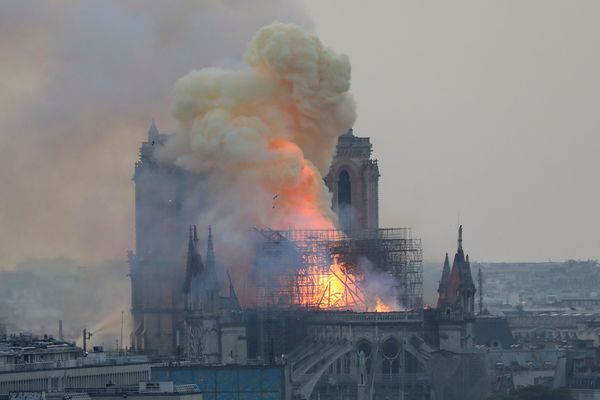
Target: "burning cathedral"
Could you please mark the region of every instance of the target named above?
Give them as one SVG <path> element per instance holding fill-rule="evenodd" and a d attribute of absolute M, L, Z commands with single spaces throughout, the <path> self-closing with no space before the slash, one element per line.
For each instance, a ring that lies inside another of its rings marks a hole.
<path fill-rule="evenodd" d="M 218 261 L 210 225 L 200 230 L 194 224 L 194 211 L 186 199 L 197 198 L 200 210 L 204 178 L 155 159 L 152 151 L 166 142 L 168 135 L 160 133 L 153 122 L 142 145 L 134 176 L 136 195 L 136 251 L 128 254 L 131 268 L 133 330 L 131 342 L 137 351 L 157 355 L 169 355 L 210 365 L 225 364 L 291 364 L 290 379 L 296 384 L 298 396 L 309 398 L 320 391 L 332 377 L 344 380 L 356 398 L 366 398 L 368 392 L 393 393 L 400 387 L 415 398 L 428 398 L 435 390 L 458 391 L 460 398 L 475 398 L 455 384 L 457 379 L 482 381 L 472 391 L 479 394 L 485 384 L 481 359 L 473 352 L 472 329 L 475 290 L 468 260 L 462 246 L 462 226 L 460 230 L 457 251 L 451 266 L 447 255 L 441 273 L 438 308 L 424 307 L 422 299 L 422 251 L 420 239 L 412 237 L 410 228 L 380 228 L 378 220 L 378 180 L 380 176 L 377 161 L 371 158 L 372 148 L 369 138 L 356 136 L 351 129 L 339 137 L 334 158 L 325 181 L 332 194 L 332 207 L 338 215 L 341 229 L 287 230 L 249 228 L 247 233 L 256 253 L 251 276 L 242 277 L 254 283 L 255 296 L 247 306 L 241 302 L 227 266 Z"/>
<path fill-rule="evenodd" d="M 444 266 L 437 309 L 423 306 L 422 247 L 409 228 L 381 228 L 379 222 L 379 170 L 369 137 L 358 137 L 351 128 L 355 119 L 354 102 L 349 94 L 350 70 L 349 59 L 324 47 L 318 39 L 295 26 L 275 23 L 256 32 L 245 55 L 246 69 L 238 71 L 211 69 L 195 71 L 177 81 L 172 112 L 180 127 L 173 135 L 160 133 L 153 121 L 135 166 L 136 249 L 129 253 L 133 326 L 130 342 L 137 351 L 205 365 L 240 365 L 283 366 L 294 397 L 303 399 L 332 397 L 331 382 L 349 398 L 364 399 L 389 397 L 463 399 L 480 398 L 485 384 L 483 361 L 473 349 L 474 290 L 469 263 L 462 246 L 462 227 L 453 266 Z"/>

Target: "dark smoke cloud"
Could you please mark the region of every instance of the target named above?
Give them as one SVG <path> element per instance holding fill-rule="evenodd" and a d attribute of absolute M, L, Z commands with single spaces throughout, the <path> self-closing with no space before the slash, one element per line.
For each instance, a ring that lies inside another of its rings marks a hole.
<path fill-rule="evenodd" d="M 0 50 L 4 56 L 0 68 L 0 224 L 0 268 L 5 268 L 26 257 L 53 257 L 63 255 L 93 262 L 115 257 L 124 259 L 126 250 L 133 247 L 133 188 L 131 180 L 137 149 L 147 130 L 151 117 L 156 117 L 160 130 L 171 129 L 175 126 L 168 115 L 174 81 L 194 68 L 215 66 L 238 66 L 248 40 L 259 27 L 275 20 L 294 22 L 311 30 L 312 24 L 303 11 L 288 1 L 267 0 L 247 2 L 221 1 L 87 1 L 83 2 L 8 0 L 0 3 Z"/>

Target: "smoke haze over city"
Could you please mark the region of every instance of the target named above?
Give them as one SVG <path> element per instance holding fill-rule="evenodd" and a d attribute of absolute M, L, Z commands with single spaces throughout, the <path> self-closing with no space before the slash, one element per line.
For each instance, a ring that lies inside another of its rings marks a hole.
<path fill-rule="evenodd" d="M 347 55 L 352 65 L 352 92 L 357 106 L 356 133 L 372 138 L 381 167 L 381 226 L 411 226 L 423 240 L 424 260 L 440 263 L 453 243 L 458 223 L 467 225 L 474 259 L 485 261 L 528 261 L 600 258 L 598 207 L 600 171 L 596 164 L 599 137 L 600 49 L 596 20 L 600 5 L 584 0 L 576 7 L 548 0 L 541 9 L 533 3 L 513 5 L 462 2 L 431 5 L 388 2 L 385 7 L 364 3 L 264 0 L 245 6 L 232 2 L 177 2 L 178 8 L 159 1 L 48 1 L 5 1 L 0 7 L 0 48 L 7 56 L 1 64 L 0 126 L 0 271 L 35 271 L 31 268 L 55 268 L 60 258 L 72 273 L 77 265 L 111 270 L 106 279 L 127 277 L 126 252 L 134 247 L 134 194 L 131 179 L 139 145 L 153 117 L 162 132 L 176 132 L 182 117 L 169 113 L 176 100 L 175 82 L 191 71 L 204 68 L 243 69 L 247 44 L 258 29 L 275 21 L 294 23 L 317 36 L 337 53 Z M 127 297 L 114 296 L 114 305 L 102 305 L 102 311 L 128 309 Z M 309 159 L 325 175 L 330 155 Z M 355 118 L 353 108 L 335 128 L 344 127 Z"/>
<path fill-rule="evenodd" d="M 68 256 L 87 262 L 122 257 L 133 244 L 131 168 L 137 146 L 153 116 L 162 130 L 175 130 L 175 122 L 169 115 L 174 82 L 191 70 L 211 66 L 240 67 L 247 40 L 261 26 L 276 20 L 296 23 L 316 33 L 338 51 L 349 54 L 353 67 L 353 89 L 358 107 L 357 131 L 371 136 L 378 145 L 374 151 L 388 171 L 382 177 L 382 220 L 390 225 L 411 225 L 424 238 L 425 260 L 438 260 L 445 251 L 459 219 L 477 233 L 473 239 L 480 260 L 536 260 L 598 257 L 598 225 L 594 211 L 600 195 L 593 184 L 599 179 L 595 161 L 598 95 L 598 48 L 595 16 L 598 4 L 585 0 L 573 8 L 557 1 L 545 2 L 542 11 L 533 4 L 512 7 L 461 2 L 432 6 L 394 3 L 392 13 L 371 5 L 334 2 L 263 2 L 241 10 L 226 2 L 179 2 L 180 8 L 167 7 L 161 2 L 8 2 L 2 3 L 2 50 L 10 56 L 2 64 L 0 184 L 3 188 L 0 235 L 2 266 L 6 269 L 27 257 Z"/>
<path fill-rule="evenodd" d="M 222 0 L 0 0 L 0 395 L 7 400 L 94 399 L 212 400 L 216 399 L 345 400 L 393 399 L 420 400 L 578 400 L 600 398 L 600 169 L 597 162 L 600 145 L 600 2 L 593 0 L 472 1 Z"/>

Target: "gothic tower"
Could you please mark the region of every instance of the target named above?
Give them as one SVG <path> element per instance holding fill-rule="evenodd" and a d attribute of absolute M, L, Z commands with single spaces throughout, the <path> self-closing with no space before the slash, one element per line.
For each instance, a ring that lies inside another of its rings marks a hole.
<path fill-rule="evenodd" d="M 219 295 L 219 287 L 211 228 L 209 227 L 208 241 L 206 255 L 206 264 L 202 264 L 202 258 L 198 251 L 198 240 L 195 226 L 190 228 L 186 269 L 186 276 L 183 292 L 185 301 L 184 324 L 184 352 L 186 359 L 196 360 L 206 364 L 231 363 L 245 363 L 247 359 L 247 351 L 245 319 L 239 304 L 230 278 L 229 280 L 229 297 Z"/>
<path fill-rule="evenodd" d="M 450 270 L 448 254 L 446 256 L 438 291 L 439 295 L 437 307 L 440 336 L 439 341 L 440 348 L 451 350 L 461 348 L 470 348 L 473 344 L 473 332 L 475 286 L 473 282 L 469 260 L 469 256 L 464 253 L 462 241 L 462 227 L 460 225 L 458 235 L 458 247 Z"/>
<path fill-rule="evenodd" d="M 370 230 L 375 230 L 379 228 L 378 215 L 378 181 L 380 176 L 377 161 L 371 158 L 372 146 L 368 137 L 358 137 L 353 135 L 353 130 L 349 128 L 348 132 L 339 137 L 334 158 L 328 174 L 325 181 L 332 195 L 332 207 L 338 216 L 340 228 L 350 235 L 353 231 Z"/>
<path fill-rule="evenodd" d="M 185 308 L 184 321 L 185 327 L 184 352 L 187 359 L 201 360 L 207 363 L 216 363 L 220 362 L 218 325 L 219 301 L 219 286 L 214 265 L 214 253 L 212 247 L 212 238 L 210 232 L 206 258 L 207 264 L 203 265 L 202 258 L 198 252 L 198 240 L 195 226 L 190 230 L 186 268 L 186 278 L 183 290 L 185 299 Z"/>
<path fill-rule="evenodd" d="M 181 334 L 184 305 L 181 290 L 185 277 L 185 244 L 188 222 L 197 216 L 203 205 L 203 176 L 186 172 L 169 163 L 161 163 L 153 156 L 156 150 L 165 144 L 169 136 L 159 132 L 153 120 L 146 140 L 142 143 L 133 179 L 135 186 L 135 221 L 136 243 L 135 251 L 129 252 L 130 276 L 131 280 L 133 329 L 131 340 L 132 346 L 135 350 L 153 354 L 174 355 L 177 350 L 177 336 Z"/>
<path fill-rule="evenodd" d="M 178 267 L 179 257 L 175 223 L 176 205 L 175 200 L 176 182 L 170 178 L 173 173 L 172 168 L 153 160 L 153 150 L 166 140 L 166 135 L 161 135 L 153 121 L 148 132 L 148 139 L 141 145 L 139 161 L 135 165 L 135 173 L 133 179 L 135 184 L 136 226 L 136 252 L 129 252 L 130 273 L 132 289 L 132 304 L 133 330 L 131 340 L 134 350 L 157 354 L 174 354 L 177 332 L 181 323 L 183 307 L 179 292 L 172 290 L 177 286 L 181 287 L 183 280 L 183 269 Z"/>
<path fill-rule="evenodd" d="M 464 253 L 462 242 L 462 225 L 460 225 L 458 235 L 458 246 L 451 269 L 449 269 L 449 264 L 448 255 L 446 254 L 442 275 L 438 290 L 439 295 L 438 300 L 438 308 L 458 312 L 468 318 L 473 317 L 475 312 L 474 307 L 475 288 L 470 267 L 469 256 Z"/>
<path fill-rule="evenodd" d="M 450 269 L 448 253 L 446 253 L 444 264 L 443 266 L 442 277 L 439 283 L 438 292 L 438 308 L 442 307 L 447 301 L 447 292 L 448 282 L 450 278 Z"/>

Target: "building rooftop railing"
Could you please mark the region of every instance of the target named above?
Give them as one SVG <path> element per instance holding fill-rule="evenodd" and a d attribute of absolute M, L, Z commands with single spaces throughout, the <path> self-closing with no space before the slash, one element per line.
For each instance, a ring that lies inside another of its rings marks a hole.
<path fill-rule="evenodd" d="M 335 324 L 341 322 L 357 322 L 380 323 L 387 323 L 418 322 L 423 321 L 423 313 L 416 311 L 375 312 L 363 312 L 341 311 L 317 311 L 311 317 L 310 322 L 319 322 Z"/>
<path fill-rule="evenodd" d="M 7 372 L 14 372 L 35 371 L 68 368 L 76 368 L 92 366 L 109 366 L 147 363 L 151 362 L 148 357 L 140 355 L 133 356 L 126 356 L 114 357 L 103 359 L 85 358 L 81 358 L 69 360 L 41 362 L 6 364 L 0 364 L 0 373 Z"/>

